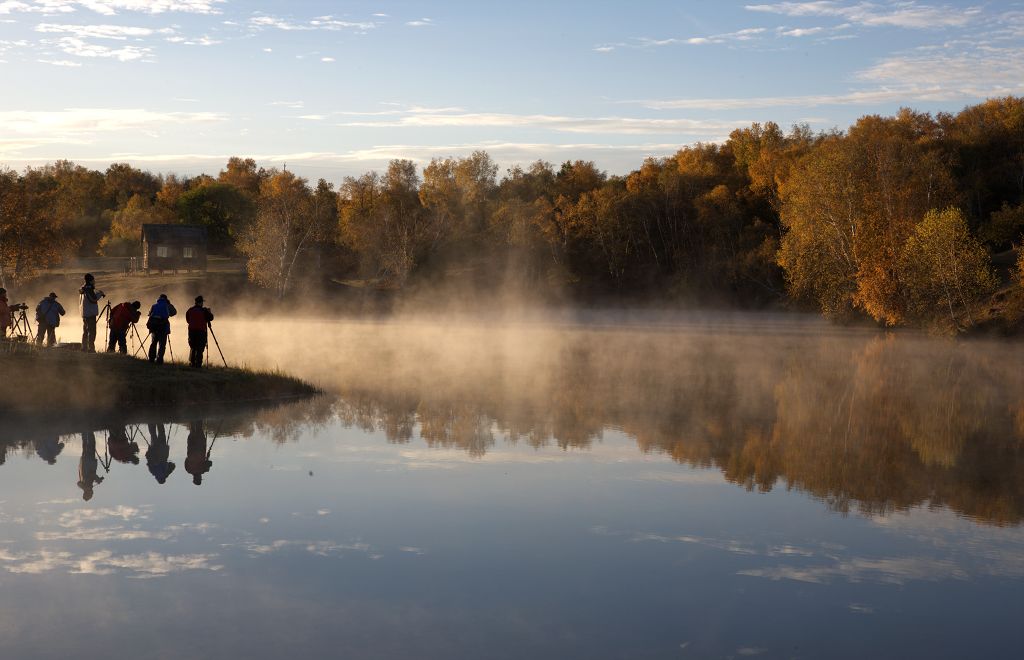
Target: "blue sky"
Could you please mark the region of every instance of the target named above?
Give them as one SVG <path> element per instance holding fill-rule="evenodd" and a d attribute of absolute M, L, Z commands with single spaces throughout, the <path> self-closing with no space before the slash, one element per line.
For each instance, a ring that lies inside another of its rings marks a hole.
<path fill-rule="evenodd" d="M 605 1 L 489 2 L 185 0 L 0 0 L 0 163 L 15 168 L 65 157 L 96 169 L 118 160 L 158 172 L 216 172 L 232 154 L 331 180 L 381 167 L 397 156 L 425 162 L 432 156 L 459 156 L 483 147 L 504 167 L 536 160 L 592 159 L 613 174 L 637 168 L 644 157 L 668 155 L 687 143 L 723 140 L 733 128 L 757 121 L 844 128 L 865 113 L 890 114 L 903 105 L 926 111 L 954 111 L 990 96 L 1024 93 L 1024 2 L 810 1 Z"/>

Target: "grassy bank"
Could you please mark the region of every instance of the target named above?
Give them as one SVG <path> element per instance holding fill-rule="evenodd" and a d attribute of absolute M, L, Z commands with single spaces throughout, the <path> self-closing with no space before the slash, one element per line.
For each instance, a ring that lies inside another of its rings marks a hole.
<path fill-rule="evenodd" d="M 183 364 L 154 365 L 145 360 L 114 354 L 89 354 L 63 349 L 37 349 L 21 344 L 12 352 L 0 346 L 0 367 L 5 375 L 0 381 L 0 406 L 11 413 L 62 413 L 87 412 L 100 414 L 144 408 L 180 408 L 188 406 L 274 400 L 310 396 L 319 392 L 314 386 L 284 374 L 230 367 L 193 369 Z"/>

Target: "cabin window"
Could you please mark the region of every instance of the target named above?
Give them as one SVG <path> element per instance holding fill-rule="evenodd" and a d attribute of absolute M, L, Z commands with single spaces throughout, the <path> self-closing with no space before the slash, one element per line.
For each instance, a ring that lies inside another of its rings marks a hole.
<path fill-rule="evenodd" d="M 157 246 L 156 253 L 157 257 L 162 258 L 166 258 L 169 254 L 167 246 Z"/>
<path fill-rule="evenodd" d="M 193 259 L 195 256 L 195 248 L 191 247 L 183 247 L 183 255 L 182 255 L 184 259 Z"/>

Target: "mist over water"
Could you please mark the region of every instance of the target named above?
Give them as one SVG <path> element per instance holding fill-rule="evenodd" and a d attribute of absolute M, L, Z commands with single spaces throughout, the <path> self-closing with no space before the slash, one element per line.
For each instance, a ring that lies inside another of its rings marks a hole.
<path fill-rule="evenodd" d="M 149 658 L 146 611 L 178 611 L 164 644 L 173 655 L 269 658 L 295 652 L 314 657 L 681 657 L 1005 657 L 1023 641 L 1015 623 L 1024 575 L 1024 381 L 1019 345 L 837 327 L 795 315 L 568 311 L 530 315 L 400 314 L 374 320 L 261 314 L 214 306 L 216 335 L 230 363 L 285 371 L 321 385 L 325 396 L 294 405 L 84 424 L 80 431 L 7 434 L 1 474 L 7 481 L 0 517 L 11 532 L 0 543 L 0 588 L 20 596 L 21 610 L 8 612 L 6 627 L 15 639 L 39 639 L 44 612 L 56 607 L 68 628 L 94 643 L 112 628 L 90 613 L 97 588 L 124 613 L 117 623 L 120 647 Z M 31 657 L 63 657 L 72 647 L 56 640 Z M 83 465 L 103 478 L 83 501 Z M 136 442 L 138 464 L 123 460 L 125 439 Z M 180 321 L 171 337 L 184 345 Z"/>
<path fill-rule="evenodd" d="M 224 345 L 245 355 L 244 363 L 301 374 L 337 396 L 340 418 L 360 428 L 383 431 L 390 442 L 459 448 L 480 457 L 500 443 L 522 443 L 533 447 L 590 448 L 609 430 L 623 431 L 642 450 L 694 466 L 717 467 L 726 479 L 753 490 L 768 490 L 781 484 L 811 493 L 836 510 L 884 513 L 926 503 L 947 506 L 964 515 L 999 524 L 1018 524 L 1024 514 L 1024 380 L 1018 370 L 1021 347 L 1004 343 L 948 341 L 910 333 L 892 334 L 835 328 L 798 318 L 748 315 L 643 315 L 625 321 L 615 316 L 553 322 L 415 318 L 370 322 L 349 321 L 265 320 L 258 323 L 222 322 L 217 326 Z M 978 470 L 986 470 L 986 483 L 977 483 Z"/>

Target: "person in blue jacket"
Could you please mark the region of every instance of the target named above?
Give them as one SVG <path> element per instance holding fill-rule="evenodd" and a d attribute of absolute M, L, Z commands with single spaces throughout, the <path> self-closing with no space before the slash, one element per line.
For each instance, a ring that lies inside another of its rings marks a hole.
<path fill-rule="evenodd" d="M 158 364 L 163 363 L 168 337 L 171 331 L 169 319 L 177 314 L 176 309 L 165 294 L 160 294 L 155 304 L 151 307 L 147 327 L 153 337 L 149 350 L 149 361 Z"/>

